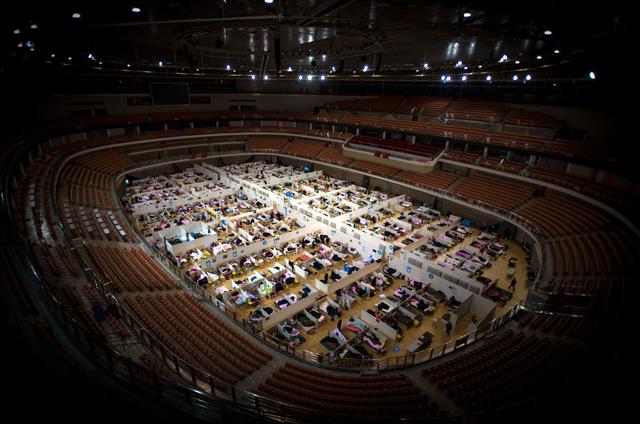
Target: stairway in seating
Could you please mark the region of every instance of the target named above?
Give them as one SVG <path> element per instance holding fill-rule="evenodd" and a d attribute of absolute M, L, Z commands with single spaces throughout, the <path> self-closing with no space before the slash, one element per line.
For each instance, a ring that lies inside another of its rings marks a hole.
<path fill-rule="evenodd" d="M 447 111 L 452 105 L 454 101 L 454 100 L 452 97 L 449 102 L 441 112 L 436 117 L 436 119 L 440 120 L 440 117 L 445 116 L 445 115 Z"/>

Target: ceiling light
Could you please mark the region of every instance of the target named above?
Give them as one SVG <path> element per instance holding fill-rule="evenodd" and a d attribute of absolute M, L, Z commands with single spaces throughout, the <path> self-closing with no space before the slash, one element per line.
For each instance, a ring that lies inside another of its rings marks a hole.
<path fill-rule="evenodd" d="M 481 69 L 483 68 L 483 65 L 478 65 L 478 68 Z"/>
<path fill-rule="evenodd" d="M 264 0 L 264 3 L 268 4 L 272 4 L 273 2 L 273 0 Z"/>
<path fill-rule="evenodd" d="M 424 69 L 429 69 L 429 67 L 428 63 L 424 63 L 423 66 Z"/>
<path fill-rule="evenodd" d="M 136 13 L 140 13 L 141 11 L 142 10 L 138 7 L 132 7 L 131 12 Z"/>
<path fill-rule="evenodd" d="M 492 78 L 491 75 L 488 75 L 486 78 L 487 81 L 491 81 Z"/>
<path fill-rule="evenodd" d="M 462 81 L 467 81 L 467 76 L 465 75 L 464 74 L 461 78 Z"/>
<path fill-rule="evenodd" d="M 441 78 L 442 81 L 445 81 L 446 77 L 445 75 L 442 75 Z"/>
<path fill-rule="evenodd" d="M 521 61 L 517 60 L 513 63 L 518 64 L 520 64 L 520 62 Z"/>
<path fill-rule="evenodd" d="M 325 75 L 323 74 L 320 75 L 320 80 L 324 81 L 325 79 Z"/>
<path fill-rule="evenodd" d="M 24 46 L 23 42 L 18 42 L 17 45 L 18 48 L 22 48 Z"/>
<path fill-rule="evenodd" d="M 525 80 L 527 81 L 530 81 L 532 78 L 530 74 L 528 74 L 525 76 Z"/>
<path fill-rule="evenodd" d="M 545 30 L 544 33 L 544 35 L 552 35 L 552 31 L 550 30 Z"/>
<path fill-rule="evenodd" d="M 518 80 L 518 76 L 517 75 L 513 75 L 512 79 L 514 80 L 512 81 L 517 81 Z"/>
<path fill-rule="evenodd" d="M 464 68 L 464 70 L 468 70 L 468 66 L 464 66 L 463 70 Z"/>
<path fill-rule="evenodd" d="M 53 52 L 50 56 L 51 58 L 55 58 L 56 54 L 54 53 Z"/>
<path fill-rule="evenodd" d="M 363 72 L 367 72 L 369 68 L 368 69 L 368 65 L 365 64 L 363 68 Z"/>
<path fill-rule="evenodd" d="M 326 54 L 323 54 L 322 56 L 322 60 L 326 60 Z"/>
<path fill-rule="evenodd" d="M 447 76 L 446 79 L 447 83 L 449 81 L 451 81 L 451 76 Z"/>
<path fill-rule="evenodd" d="M 33 29 L 34 30 L 38 28 L 38 25 L 34 23 L 30 25 L 30 29 Z"/>
<path fill-rule="evenodd" d="M 561 52 L 557 49 L 555 50 L 554 51 L 555 54 L 559 54 Z"/>
<path fill-rule="evenodd" d="M 302 75 L 298 75 L 298 79 L 299 81 L 303 79 L 303 76 Z"/>
<path fill-rule="evenodd" d="M 13 32 L 14 35 L 19 35 L 21 33 L 20 29 L 16 28 Z"/>
<path fill-rule="evenodd" d="M 159 61 L 158 64 L 159 67 L 163 67 L 163 61 Z"/>
<path fill-rule="evenodd" d="M 128 68 L 132 67 L 131 66 L 131 65 L 127 63 L 126 66 Z"/>
<path fill-rule="evenodd" d="M 461 62 L 463 61 L 458 61 L 455 66 L 457 67 L 461 67 L 463 63 Z"/>
<path fill-rule="evenodd" d="M 504 54 L 499 61 L 499 63 L 506 62 L 508 60 L 508 56 L 505 54 Z"/>
<path fill-rule="evenodd" d="M 95 61 L 95 57 L 90 53 L 88 55 L 88 59 L 93 60 Z"/>
<path fill-rule="evenodd" d="M 312 74 L 308 74 L 307 76 L 307 80 L 310 81 L 313 79 L 313 75 Z"/>
<path fill-rule="evenodd" d="M 269 79 L 268 75 L 265 74 L 263 78 L 264 80 L 268 80 Z"/>
<path fill-rule="evenodd" d="M 592 80 L 595 80 L 596 78 L 596 74 L 592 71 L 590 71 L 588 75 L 590 76 L 588 77 Z"/>
<path fill-rule="evenodd" d="M 540 55 L 536 56 L 536 58 L 537 60 L 541 60 L 543 58 L 541 57 L 543 56 Z"/>
<path fill-rule="evenodd" d="M 70 57 L 69 55 L 68 60 L 71 61 L 72 59 L 71 55 Z"/>
<path fill-rule="evenodd" d="M 251 79 L 254 80 L 255 80 L 255 75 L 253 74 L 251 74 Z"/>
<path fill-rule="evenodd" d="M 80 19 L 81 18 L 81 14 L 77 12 L 76 12 L 72 14 L 72 18 L 76 19 Z"/>
<path fill-rule="evenodd" d="M 336 67 L 334 66 L 332 66 L 331 69 L 334 73 L 336 71 Z"/>
<path fill-rule="evenodd" d="M 287 72 L 292 72 L 292 69 L 290 65 L 287 69 Z"/>
<path fill-rule="evenodd" d="M 468 18 L 471 17 L 471 13 L 469 12 L 464 12 L 463 16 L 464 18 Z"/>
<path fill-rule="evenodd" d="M 231 68 L 231 67 L 228 63 L 226 66 L 226 70 L 230 70 Z"/>

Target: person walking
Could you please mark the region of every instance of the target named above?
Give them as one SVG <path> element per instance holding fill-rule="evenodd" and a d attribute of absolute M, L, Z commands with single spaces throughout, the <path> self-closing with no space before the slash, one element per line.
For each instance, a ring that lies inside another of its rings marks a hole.
<path fill-rule="evenodd" d="M 513 278 L 510 283 L 509 288 L 510 289 L 514 292 L 515 292 L 517 282 L 515 278 Z"/>

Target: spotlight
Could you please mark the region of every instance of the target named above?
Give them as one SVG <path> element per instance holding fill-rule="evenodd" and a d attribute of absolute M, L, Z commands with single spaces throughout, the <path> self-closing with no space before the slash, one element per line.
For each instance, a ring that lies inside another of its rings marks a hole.
<path fill-rule="evenodd" d="M 292 72 L 292 69 L 290 65 L 287 69 L 287 72 Z"/>
<path fill-rule="evenodd" d="M 136 13 L 136 14 L 141 12 L 141 9 L 138 7 L 132 7 L 131 10 L 132 13 Z"/>
<path fill-rule="evenodd" d="M 517 75 L 513 75 L 512 79 L 514 80 L 512 81 L 517 81 L 518 80 L 518 76 Z"/>
<path fill-rule="evenodd" d="M 489 75 L 486 77 L 486 81 L 491 81 L 492 79 L 491 75 Z"/>
<path fill-rule="evenodd" d="M 467 76 L 465 75 L 464 74 L 461 78 L 462 81 L 467 81 Z"/>
<path fill-rule="evenodd" d="M 544 33 L 544 35 L 548 35 L 546 36 L 552 35 L 552 31 L 550 30 L 545 30 Z"/>
<path fill-rule="evenodd" d="M 19 35 L 21 33 L 20 29 L 16 28 L 13 32 L 14 35 Z"/>
<path fill-rule="evenodd" d="M 264 80 L 268 80 L 269 79 L 268 75 L 265 74 L 263 78 Z"/>
<path fill-rule="evenodd" d="M 595 80 L 596 78 L 596 74 L 592 71 L 590 71 L 588 75 L 591 80 Z"/>
<path fill-rule="evenodd" d="M 164 64 L 163 61 L 159 61 L 158 64 L 159 67 L 163 67 Z"/>
<path fill-rule="evenodd" d="M 310 81 L 313 79 L 313 75 L 312 74 L 308 74 L 307 76 L 307 80 Z"/>
<path fill-rule="evenodd" d="M 77 12 L 76 12 L 72 14 L 72 18 L 75 19 L 79 19 L 81 18 L 81 14 Z"/>
<path fill-rule="evenodd" d="M 555 51 L 554 49 L 554 54 L 559 54 L 560 52 L 557 48 Z"/>
<path fill-rule="evenodd" d="M 528 73 L 525 77 L 526 82 L 527 81 L 530 81 L 532 78 L 533 77 L 529 74 Z"/>
<path fill-rule="evenodd" d="M 38 25 L 34 23 L 35 24 L 31 24 L 30 26 L 31 27 L 29 28 L 34 30 L 38 28 Z"/>
<path fill-rule="evenodd" d="M 469 12 L 464 12 L 463 16 L 464 18 L 468 18 L 471 17 L 471 13 Z"/>
<path fill-rule="evenodd" d="M 368 69 L 368 65 L 364 65 L 363 70 L 363 72 L 367 72 L 369 68 Z"/>
<path fill-rule="evenodd" d="M 251 79 L 254 80 L 255 80 L 255 75 L 253 74 L 251 74 Z"/>
<path fill-rule="evenodd" d="M 298 75 L 298 79 L 300 82 L 303 78 L 303 76 L 302 75 Z"/>
<path fill-rule="evenodd" d="M 228 63 L 226 66 L 226 70 L 230 70 L 231 68 L 231 67 Z"/>
<path fill-rule="evenodd" d="M 543 58 L 541 57 L 543 56 L 540 55 L 536 56 L 536 58 L 537 60 L 541 60 Z"/>
<path fill-rule="evenodd" d="M 325 75 L 323 74 L 320 75 L 320 80 L 323 81 L 325 80 Z"/>

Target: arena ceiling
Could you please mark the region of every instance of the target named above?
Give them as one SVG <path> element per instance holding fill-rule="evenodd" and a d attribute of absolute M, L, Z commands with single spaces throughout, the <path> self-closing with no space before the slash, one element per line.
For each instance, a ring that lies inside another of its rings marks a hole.
<path fill-rule="evenodd" d="M 3 13 L 3 64 L 26 63 L 75 71 L 120 74 L 184 75 L 198 77 L 293 79 L 305 78 L 310 74 L 319 79 L 349 79 L 440 80 L 450 76 L 452 81 L 485 82 L 490 74 L 494 80 L 508 80 L 518 75 L 518 82 L 525 82 L 526 75 L 547 80 L 589 79 L 607 72 L 607 64 L 628 31 L 624 15 L 627 10 L 626 2 L 609 2 L 606 7 L 592 7 L 583 2 L 529 1 L 484 1 L 454 2 L 383 0 L 177 0 L 168 1 L 141 0 L 131 1 L 19 2 L 10 13 Z"/>

